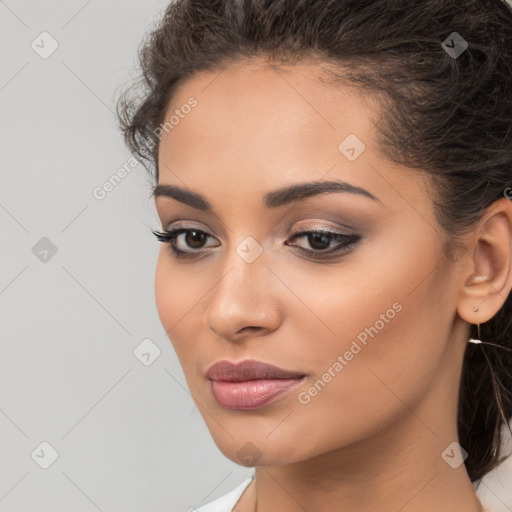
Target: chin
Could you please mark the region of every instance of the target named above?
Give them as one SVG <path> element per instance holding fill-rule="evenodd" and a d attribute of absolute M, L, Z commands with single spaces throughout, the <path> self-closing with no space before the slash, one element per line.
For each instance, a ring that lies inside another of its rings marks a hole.
<path fill-rule="evenodd" d="M 255 433 L 241 428 L 237 431 L 231 427 L 228 431 L 234 436 L 232 437 L 216 425 L 214 432 L 210 431 L 215 444 L 224 456 L 239 465 L 248 467 L 285 465 L 302 461 L 317 455 L 309 450 L 315 447 L 305 445 L 303 436 L 297 438 L 288 432 L 279 433 L 273 432 L 268 436 L 268 432 L 272 432 L 272 428 L 259 430 Z"/>

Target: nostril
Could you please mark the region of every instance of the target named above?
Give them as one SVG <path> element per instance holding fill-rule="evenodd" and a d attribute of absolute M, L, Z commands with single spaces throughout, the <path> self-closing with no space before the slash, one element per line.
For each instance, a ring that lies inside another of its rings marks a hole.
<path fill-rule="evenodd" d="M 239 333 L 242 332 L 243 332 L 248 329 L 248 330 L 252 330 L 254 329 L 256 330 L 261 329 L 259 327 L 249 326 L 243 328 L 238 331 Z"/>

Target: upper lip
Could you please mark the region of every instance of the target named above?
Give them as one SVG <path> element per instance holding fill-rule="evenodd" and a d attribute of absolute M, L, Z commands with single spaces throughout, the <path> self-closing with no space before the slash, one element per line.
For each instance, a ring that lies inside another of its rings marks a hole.
<path fill-rule="evenodd" d="M 306 375 L 303 373 L 286 370 L 260 361 L 252 360 L 245 360 L 235 363 L 226 360 L 222 360 L 215 363 L 210 366 L 206 373 L 207 377 L 212 380 L 233 381 L 231 382 L 261 379 L 281 379 L 300 378 Z"/>

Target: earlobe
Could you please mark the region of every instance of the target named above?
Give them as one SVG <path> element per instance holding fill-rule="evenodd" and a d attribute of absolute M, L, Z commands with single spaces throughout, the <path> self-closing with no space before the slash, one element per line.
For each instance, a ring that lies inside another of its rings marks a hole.
<path fill-rule="evenodd" d="M 507 298 L 512 288 L 512 202 L 502 197 L 491 205 L 474 230 L 469 242 L 466 256 L 468 260 L 466 268 L 470 269 L 463 277 L 457 310 L 460 317 L 470 323 L 483 323 L 489 320 L 500 310 Z"/>

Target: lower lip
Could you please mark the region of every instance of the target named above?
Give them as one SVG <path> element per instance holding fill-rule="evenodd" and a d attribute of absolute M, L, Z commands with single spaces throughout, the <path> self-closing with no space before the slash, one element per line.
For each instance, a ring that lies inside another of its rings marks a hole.
<path fill-rule="evenodd" d="M 211 381 L 212 390 L 215 398 L 220 405 L 229 409 L 239 409 L 246 410 L 255 409 L 271 403 L 277 400 L 302 382 L 304 378 L 294 378 L 292 379 L 261 379 L 246 381 L 235 382 L 221 381 Z"/>

